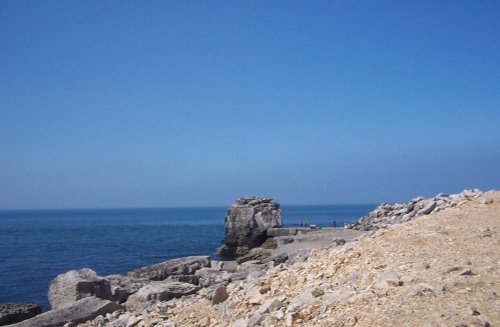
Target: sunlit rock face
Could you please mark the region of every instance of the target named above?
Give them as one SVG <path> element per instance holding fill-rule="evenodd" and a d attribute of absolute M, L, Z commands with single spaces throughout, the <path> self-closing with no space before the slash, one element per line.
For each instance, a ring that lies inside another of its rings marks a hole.
<path fill-rule="evenodd" d="M 262 244 L 267 238 L 267 229 L 271 228 L 282 227 L 282 221 L 280 207 L 281 206 L 270 198 L 252 197 L 238 199 L 233 205 L 228 208 L 225 217 L 225 235 L 222 247 L 218 249 L 219 254 L 224 254 L 238 256 L 245 255 L 249 250 Z"/>

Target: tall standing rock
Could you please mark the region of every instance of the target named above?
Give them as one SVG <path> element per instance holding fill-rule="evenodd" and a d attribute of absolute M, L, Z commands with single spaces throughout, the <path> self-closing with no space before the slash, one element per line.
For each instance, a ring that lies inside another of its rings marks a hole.
<path fill-rule="evenodd" d="M 249 250 L 262 244 L 267 238 L 267 229 L 271 228 L 282 227 L 281 213 L 279 204 L 269 198 L 253 197 L 241 198 L 228 208 L 225 217 L 225 236 L 223 241 L 224 245 L 217 250 L 221 254 L 225 254 L 239 256 L 245 255 Z"/>

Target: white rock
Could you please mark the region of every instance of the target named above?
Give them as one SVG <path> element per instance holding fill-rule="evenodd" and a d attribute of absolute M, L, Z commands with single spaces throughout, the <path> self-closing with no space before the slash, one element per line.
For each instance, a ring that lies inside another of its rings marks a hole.
<path fill-rule="evenodd" d="M 111 299 L 112 297 L 110 283 L 105 278 L 97 276 L 96 272 L 88 268 L 84 268 L 79 270 L 72 270 L 59 275 L 51 281 L 49 288 L 48 297 L 52 309 L 57 309 L 69 303 L 88 297 L 94 296 L 103 299 Z"/>

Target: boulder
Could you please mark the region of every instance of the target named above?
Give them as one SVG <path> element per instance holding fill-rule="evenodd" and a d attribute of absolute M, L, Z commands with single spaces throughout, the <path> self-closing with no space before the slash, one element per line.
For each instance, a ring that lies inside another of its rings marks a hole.
<path fill-rule="evenodd" d="M 222 286 L 219 286 L 214 290 L 212 298 L 212 304 L 218 304 L 223 302 L 229 298 L 229 293 L 228 295 L 226 287 Z"/>
<path fill-rule="evenodd" d="M 151 281 L 147 279 L 137 279 L 131 278 L 127 276 L 117 275 L 110 275 L 105 277 L 111 283 L 112 300 L 119 303 L 122 303 L 126 301 L 130 295 L 135 293 L 141 288 L 147 284 L 151 283 Z"/>
<path fill-rule="evenodd" d="M 269 257 L 262 260 L 263 265 L 272 261 L 276 265 L 283 263 L 285 263 L 288 259 L 288 254 L 284 252 L 285 253 L 280 253 Z"/>
<path fill-rule="evenodd" d="M 430 213 L 436 208 L 437 204 L 436 202 L 432 201 L 429 200 L 429 201 L 425 203 L 423 208 L 417 213 L 422 214 L 428 214 Z"/>
<path fill-rule="evenodd" d="M 166 281 L 164 282 L 178 282 L 187 283 L 195 285 L 199 285 L 200 280 L 199 276 L 195 275 L 173 275 L 164 280 Z M 204 267 L 200 269 L 210 269 L 212 268 L 207 268 Z M 200 270 L 198 270 L 194 272 L 196 273 Z"/>
<path fill-rule="evenodd" d="M 72 270 L 59 275 L 53 279 L 49 286 L 48 297 L 52 309 L 57 309 L 67 304 L 81 299 L 87 297 L 94 296 L 103 299 L 112 299 L 111 287 L 109 281 L 102 277 L 97 276 L 96 272 L 88 268 L 84 268 L 79 270 Z"/>
<path fill-rule="evenodd" d="M 97 298 L 92 296 L 93 297 L 86 297 L 77 301 L 69 303 L 54 310 L 47 311 L 32 318 L 10 326 L 13 327 L 31 327 L 35 326 L 40 327 L 58 327 L 68 323 L 78 324 L 95 318 L 100 315 L 104 316 L 109 313 L 122 309 L 122 306 L 113 302 L 106 300 Z"/>
<path fill-rule="evenodd" d="M 13 324 L 33 317 L 41 313 L 41 307 L 36 304 L 0 304 L 0 326 Z"/>
<path fill-rule="evenodd" d="M 210 267 L 210 256 L 190 256 L 171 260 L 145 267 L 129 272 L 128 276 L 132 278 L 147 279 L 157 281 L 165 280 L 168 277 L 174 275 L 192 275 L 197 270 L 203 267 Z"/>
<path fill-rule="evenodd" d="M 225 234 L 222 247 L 218 249 L 218 253 L 234 256 L 241 256 L 246 254 L 249 250 L 258 246 L 265 242 L 268 236 L 267 229 L 281 227 L 282 223 L 280 205 L 269 198 L 251 197 L 238 199 L 233 205 L 228 208 L 225 217 Z"/>
<path fill-rule="evenodd" d="M 208 268 L 203 268 L 195 272 L 195 276 L 199 278 L 199 286 L 205 287 L 217 284 L 223 284 L 227 285 L 231 280 L 232 274 L 226 271 L 215 270 Z"/>
<path fill-rule="evenodd" d="M 222 266 L 220 270 L 230 272 L 232 273 L 237 271 L 239 265 L 238 262 L 233 260 L 234 261 L 224 261 L 222 262 Z"/>
<path fill-rule="evenodd" d="M 259 260 L 261 261 L 271 256 L 272 252 L 270 249 L 266 249 L 261 247 L 257 247 L 252 249 L 246 254 L 238 258 L 236 261 L 239 264 L 241 264 L 248 261 L 255 260 Z"/>
<path fill-rule="evenodd" d="M 211 268 L 217 270 L 222 270 L 223 264 L 224 266 L 224 261 L 212 260 L 211 261 Z"/>
<path fill-rule="evenodd" d="M 292 237 L 281 236 L 277 237 L 276 237 L 273 239 L 277 247 L 291 243 L 292 243 L 296 240 Z"/>
<path fill-rule="evenodd" d="M 146 285 L 130 296 L 125 304 L 128 310 L 139 310 L 159 301 L 166 301 L 174 298 L 178 298 L 196 293 L 201 288 L 199 287 L 188 283 L 176 282 L 171 282 L 167 283 L 163 282 L 153 282 L 150 284 Z"/>

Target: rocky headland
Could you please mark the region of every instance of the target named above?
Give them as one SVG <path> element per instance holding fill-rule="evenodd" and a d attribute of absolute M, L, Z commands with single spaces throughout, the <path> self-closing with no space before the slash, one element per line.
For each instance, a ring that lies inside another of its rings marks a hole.
<path fill-rule="evenodd" d="M 241 251 L 237 261 L 216 261 L 204 256 L 181 258 L 138 269 L 127 274 L 101 277 L 89 269 L 68 272 L 55 278 L 48 289 L 52 310 L 12 326 L 112 326 L 116 327 L 151 326 L 163 327 L 208 326 L 253 327 L 258 326 L 500 326 L 500 245 L 498 238 L 500 223 L 500 191 L 483 192 L 472 190 L 456 195 L 439 195 L 431 199 L 417 198 L 404 205 L 383 205 L 347 228 L 318 230 L 267 228 L 264 236 L 260 228 L 257 242 Z M 227 243 L 234 248 L 236 236 Z M 245 199 L 243 206 L 251 205 Z"/>

